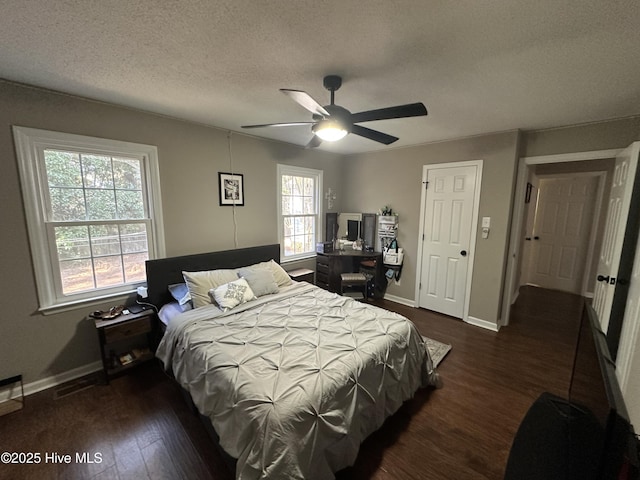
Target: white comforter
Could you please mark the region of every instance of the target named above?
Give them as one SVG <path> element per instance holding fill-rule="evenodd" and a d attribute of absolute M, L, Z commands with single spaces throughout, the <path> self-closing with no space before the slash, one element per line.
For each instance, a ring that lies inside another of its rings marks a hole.
<path fill-rule="evenodd" d="M 435 376 L 427 350 L 415 326 L 401 315 L 330 293 L 305 283 L 300 283 L 282 293 L 266 296 L 223 313 L 213 306 L 196 309 L 182 314 L 170 324 L 156 354 L 181 385 L 190 393 L 199 411 L 210 418 L 225 451 L 237 459 L 236 479 L 329 479 L 334 477 L 333 473 L 352 464 L 365 437 L 380 427 L 386 417 L 392 414 L 421 387 L 434 382 Z"/>

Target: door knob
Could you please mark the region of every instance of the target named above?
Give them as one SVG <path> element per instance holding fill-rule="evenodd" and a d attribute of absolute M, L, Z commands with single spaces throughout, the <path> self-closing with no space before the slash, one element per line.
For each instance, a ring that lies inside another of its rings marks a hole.
<path fill-rule="evenodd" d="M 532 237 L 535 239 L 533 240 L 539 240 L 539 238 L 541 237 L 537 236 Z"/>
<path fill-rule="evenodd" d="M 526 242 L 527 241 L 530 241 L 531 239 L 531 237 L 525 237 Z"/>
<path fill-rule="evenodd" d="M 466 250 L 462 250 L 460 253 L 463 257 L 467 255 L 467 251 Z"/>
<path fill-rule="evenodd" d="M 597 277 L 597 281 L 602 282 L 609 282 L 609 276 L 598 275 Z"/>

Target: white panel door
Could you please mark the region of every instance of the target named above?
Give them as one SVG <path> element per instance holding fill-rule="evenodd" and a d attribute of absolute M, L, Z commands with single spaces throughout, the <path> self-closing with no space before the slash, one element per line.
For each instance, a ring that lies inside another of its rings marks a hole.
<path fill-rule="evenodd" d="M 635 142 L 616 157 L 616 162 L 613 176 L 604 235 L 601 248 L 597 272 L 597 280 L 594 293 L 593 306 L 598 315 L 602 331 L 607 332 L 615 288 L 624 237 L 630 205 L 631 195 L 637 167 L 640 142 Z"/>
<path fill-rule="evenodd" d="M 593 175 L 574 175 L 549 178 L 540 178 L 538 200 L 532 237 L 527 237 L 532 249 L 526 282 L 546 288 L 581 294 L 590 238 L 592 231 L 599 178 Z"/>
<path fill-rule="evenodd" d="M 640 240 L 636 248 L 634 264 L 629 287 L 616 361 L 616 373 L 623 395 L 631 423 L 635 425 L 637 429 L 640 424 L 640 306 Z"/>
<path fill-rule="evenodd" d="M 460 166 L 462 167 L 430 168 L 427 172 L 427 186 L 424 208 L 424 236 L 422 248 L 422 260 L 420 280 L 419 306 L 459 318 L 463 318 L 469 254 L 471 243 L 472 222 L 476 183 L 477 166 Z"/>

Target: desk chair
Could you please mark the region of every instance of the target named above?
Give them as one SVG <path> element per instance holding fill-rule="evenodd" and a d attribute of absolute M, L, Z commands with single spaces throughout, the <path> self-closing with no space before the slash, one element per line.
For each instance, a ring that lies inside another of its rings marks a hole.
<path fill-rule="evenodd" d="M 340 294 L 342 295 L 344 291 L 345 287 L 361 287 L 362 289 L 363 297 L 366 301 L 367 297 L 367 286 L 368 280 L 366 276 L 362 273 L 342 273 L 341 275 Z"/>

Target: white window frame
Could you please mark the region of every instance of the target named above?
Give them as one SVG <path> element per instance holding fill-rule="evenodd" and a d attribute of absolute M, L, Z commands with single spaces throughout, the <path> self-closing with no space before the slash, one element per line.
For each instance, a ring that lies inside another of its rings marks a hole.
<path fill-rule="evenodd" d="M 63 295 L 59 279 L 60 275 L 55 243 L 51 245 L 51 237 L 47 232 L 47 219 L 46 215 L 48 187 L 43 151 L 47 149 L 58 149 L 118 156 L 142 158 L 142 177 L 151 226 L 148 233 L 148 251 L 149 259 L 165 257 L 164 229 L 162 212 L 157 148 L 153 146 L 44 130 L 17 126 L 13 126 L 13 130 L 25 210 L 39 303 L 39 311 L 46 314 L 73 309 L 80 305 L 102 301 L 114 297 L 132 294 L 144 282 L 132 283 L 67 295 Z"/>
<path fill-rule="evenodd" d="M 323 224 L 322 220 L 323 216 L 323 203 L 321 195 L 323 190 L 323 171 L 310 168 L 279 164 L 277 166 L 277 191 L 278 239 L 280 245 L 281 257 L 281 263 L 285 263 L 298 260 L 315 257 L 316 255 L 315 249 L 311 252 L 285 256 L 284 245 L 284 218 L 282 212 L 282 177 L 285 175 L 311 177 L 315 179 L 316 220 L 315 242 L 321 241 L 322 237 Z"/>

